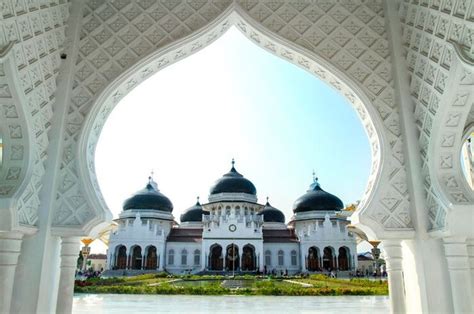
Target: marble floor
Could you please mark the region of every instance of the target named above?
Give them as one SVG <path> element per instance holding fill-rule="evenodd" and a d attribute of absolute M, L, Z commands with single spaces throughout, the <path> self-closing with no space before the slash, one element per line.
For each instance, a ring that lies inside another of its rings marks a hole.
<path fill-rule="evenodd" d="M 311 297 L 265 296 L 200 296 L 178 295 L 128 295 L 106 294 L 76 294 L 74 298 L 73 313 L 92 313 L 96 314 L 107 313 L 222 313 L 243 313 L 247 314 L 264 313 L 355 313 L 389 313 L 389 301 L 388 296 L 359 296 Z"/>

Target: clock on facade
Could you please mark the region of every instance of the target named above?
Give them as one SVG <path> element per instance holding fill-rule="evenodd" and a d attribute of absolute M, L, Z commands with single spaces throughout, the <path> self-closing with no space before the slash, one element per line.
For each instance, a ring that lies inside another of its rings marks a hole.
<path fill-rule="evenodd" d="M 230 226 L 229 224 L 229 231 L 233 232 L 236 231 L 237 228 L 235 224 L 231 224 Z"/>

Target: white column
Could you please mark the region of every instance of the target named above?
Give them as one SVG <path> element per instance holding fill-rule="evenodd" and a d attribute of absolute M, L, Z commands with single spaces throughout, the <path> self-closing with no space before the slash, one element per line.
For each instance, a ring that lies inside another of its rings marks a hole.
<path fill-rule="evenodd" d="M 306 262 L 305 252 L 302 247 L 300 250 L 300 258 L 301 270 L 302 272 L 306 272 L 307 271 Z"/>
<path fill-rule="evenodd" d="M 389 291 L 391 311 L 393 313 L 405 313 L 406 309 L 405 293 L 404 284 L 402 265 L 402 249 L 400 240 L 386 240 L 382 242 L 384 250 L 386 254 L 386 264 L 388 275 Z"/>
<path fill-rule="evenodd" d="M 474 239 L 469 239 L 467 243 L 467 247 L 469 259 L 470 268 L 471 280 L 471 297 L 473 309 L 474 309 Z"/>
<path fill-rule="evenodd" d="M 443 238 L 446 259 L 447 261 L 451 284 L 452 297 L 455 313 L 472 313 L 473 306 L 470 298 L 471 290 L 470 268 L 467 249 L 466 238 L 460 237 Z"/>
<path fill-rule="evenodd" d="M 165 262 L 165 247 L 163 243 L 160 248 L 159 265 L 159 266 L 158 270 L 162 271 L 164 270 Z"/>
<path fill-rule="evenodd" d="M 61 257 L 59 288 L 57 302 L 56 313 L 71 313 L 72 311 L 75 272 L 77 267 L 77 262 L 80 245 L 80 238 L 76 237 L 61 237 L 61 248 L 60 259 Z"/>
<path fill-rule="evenodd" d="M 11 301 L 14 283 L 15 273 L 21 248 L 23 234 L 16 232 L 12 232 L 4 233 L 0 232 L 0 308 L 0 313 L 9 313 L 10 311 Z"/>
<path fill-rule="evenodd" d="M 264 272 L 265 260 L 264 262 L 265 257 L 265 253 L 263 249 L 263 245 L 262 247 L 262 251 L 258 253 L 259 261 L 259 270 L 262 274 Z M 267 269 L 267 273 L 269 271 L 268 267 Z"/>

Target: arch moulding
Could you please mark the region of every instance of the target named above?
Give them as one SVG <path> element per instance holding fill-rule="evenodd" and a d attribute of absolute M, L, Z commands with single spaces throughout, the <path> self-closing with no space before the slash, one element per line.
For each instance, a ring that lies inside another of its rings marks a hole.
<path fill-rule="evenodd" d="M 103 49 L 90 39 L 101 29 L 95 27 L 81 41 L 81 59 L 76 66 L 76 76 L 80 77 L 73 88 L 65 130 L 64 152 L 54 225 L 58 233 L 66 229 L 84 233 L 105 218 L 108 212 L 96 177 L 94 159 L 97 142 L 106 119 L 115 106 L 126 94 L 143 81 L 167 66 L 175 63 L 209 45 L 234 25 L 251 41 L 266 50 L 304 69 L 338 90 L 352 105 L 357 112 L 368 136 L 372 152 L 372 168 L 366 192 L 358 210 L 353 217 L 354 222 L 371 236 L 381 238 L 410 238 L 414 234 L 409 210 L 410 202 L 406 179 L 404 156 L 398 111 L 391 82 L 390 63 L 386 32 L 377 27 L 378 33 L 364 25 L 360 14 L 362 10 L 374 20 L 384 25 L 384 17 L 381 2 L 373 2 L 369 4 L 338 4 L 328 8 L 319 7 L 315 4 L 308 4 L 301 8 L 292 8 L 303 13 L 326 10 L 327 14 L 346 13 L 346 19 L 341 21 L 314 16 L 313 22 L 306 18 L 293 18 L 285 23 L 279 12 L 279 8 L 265 8 L 272 13 L 265 20 L 272 18 L 281 22 L 280 28 L 300 29 L 299 35 L 292 39 L 262 22 L 263 17 L 255 13 L 256 7 L 232 2 L 204 26 L 199 27 L 188 35 L 168 43 L 161 48 L 151 51 L 139 58 L 130 67 L 116 72 L 114 80 L 104 81 L 108 73 L 99 69 L 85 69 L 97 59 L 98 54 L 92 50 Z M 338 47 L 327 34 L 324 39 L 310 38 L 320 32 L 321 25 L 327 26 L 326 32 L 336 32 L 341 36 Z M 377 65 L 372 71 L 352 55 L 366 52 Z M 97 17 L 92 14 L 84 17 L 83 28 L 88 28 L 88 23 Z M 346 30 L 348 22 L 357 26 L 353 35 Z M 70 206 L 70 198 L 74 198 L 78 208 Z M 112 38 L 109 44 L 113 46 L 117 42 Z M 101 12 L 102 7 L 89 8 Z M 301 27 L 302 20 L 309 25 Z M 176 29 L 169 29 L 168 34 L 172 33 Z M 104 45 L 104 50 L 112 47 Z"/>

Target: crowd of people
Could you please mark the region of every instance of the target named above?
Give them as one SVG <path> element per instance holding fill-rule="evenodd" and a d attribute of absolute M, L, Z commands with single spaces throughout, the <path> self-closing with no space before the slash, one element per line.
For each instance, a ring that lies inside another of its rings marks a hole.
<path fill-rule="evenodd" d="M 90 269 L 84 270 L 76 270 L 76 276 L 75 274 L 76 279 L 78 278 L 82 279 L 95 278 L 99 278 L 103 271 L 103 267 L 100 271 L 98 270 L 93 270 L 91 267 Z"/>

